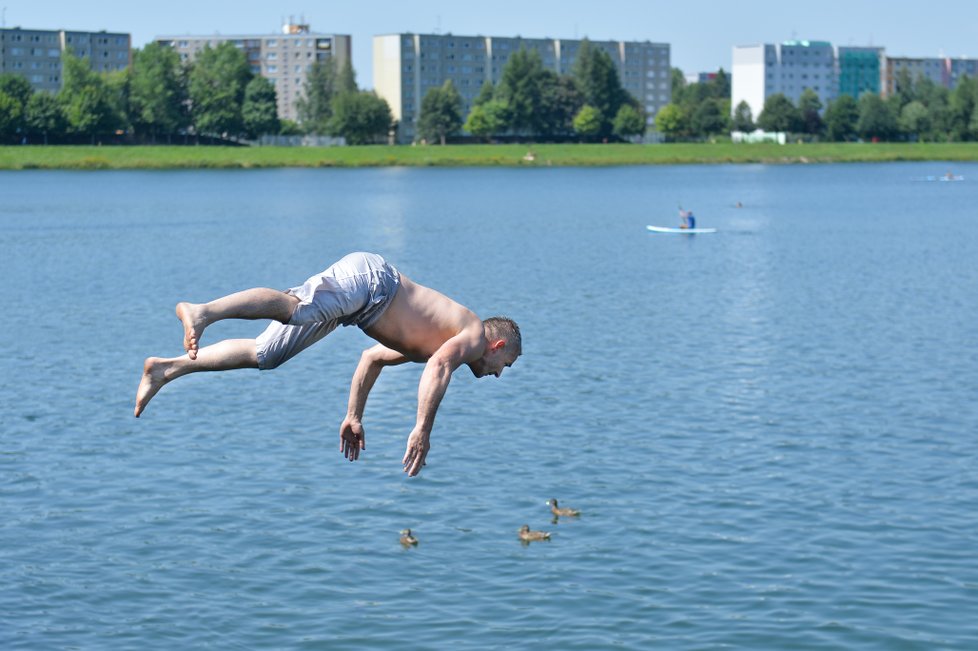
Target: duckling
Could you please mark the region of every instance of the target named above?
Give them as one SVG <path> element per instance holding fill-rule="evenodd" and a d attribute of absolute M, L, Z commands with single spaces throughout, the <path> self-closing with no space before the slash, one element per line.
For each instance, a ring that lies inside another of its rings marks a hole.
<path fill-rule="evenodd" d="M 413 536 L 410 529 L 405 529 L 400 532 L 400 543 L 406 547 L 411 546 L 416 546 L 418 543 L 418 539 Z"/>
<path fill-rule="evenodd" d="M 550 540 L 551 535 L 549 532 L 537 531 L 531 531 L 528 525 L 524 524 L 519 531 L 519 536 L 522 541 L 526 542 L 546 540 Z"/>
<path fill-rule="evenodd" d="M 558 508 L 558 504 L 557 499 L 553 498 L 546 503 L 551 507 L 552 514 L 556 517 L 561 516 L 579 516 L 581 511 L 569 508 Z"/>

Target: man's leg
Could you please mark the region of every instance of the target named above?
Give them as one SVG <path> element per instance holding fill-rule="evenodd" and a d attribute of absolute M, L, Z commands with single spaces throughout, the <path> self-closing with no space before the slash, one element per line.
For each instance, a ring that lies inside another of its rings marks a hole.
<path fill-rule="evenodd" d="M 243 368 L 257 368 L 258 364 L 255 339 L 228 339 L 196 351 L 194 359 L 187 355 L 175 358 L 164 358 L 150 357 L 144 361 L 144 370 L 137 393 L 134 415 L 138 418 L 148 403 L 165 384 L 183 375 L 203 371 L 219 371 Z"/>
<path fill-rule="evenodd" d="M 200 339 L 205 328 L 214 322 L 224 319 L 271 319 L 284 323 L 288 322 L 296 305 L 300 302 L 296 297 L 281 291 L 268 288 L 254 288 L 232 294 L 207 303 L 197 304 L 185 302 L 177 303 L 176 314 L 183 324 L 185 332 L 184 346 L 191 360 L 197 359 Z"/>

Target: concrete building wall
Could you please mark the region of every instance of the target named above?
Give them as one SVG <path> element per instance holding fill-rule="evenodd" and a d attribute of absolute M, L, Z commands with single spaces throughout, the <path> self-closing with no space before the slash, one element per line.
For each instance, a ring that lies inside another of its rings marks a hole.
<path fill-rule="evenodd" d="M 63 82 L 61 55 L 67 47 L 77 56 L 87 58 L 92 69 L 97 72 L 110 72 L 126 69 L 131 63 L 131 36 L 126 33 L 92 32 L 57 30 L 27 30 L 19 28 L 0 29 L 0 72 L 17 74 L 27 79 L 36 91 L 58 92 Z"/>
<path fill-rule="evenodd" d="M 763 108 L 768 88 L 774 85 L 777 58 L 773 45 L 734 46 L 732 55 L 731 88 L 731 110 L 735 111 L 740 102 L 746 102 L 750 108 L 752 117 L 755 121 Z M 773 75 L 770 80 L 767 75 Z"/>
<path fill-rule="evenodd" d="M 570 74 L 582 41 L 541 38 L 468 36 L 402 33 L 374 36 L 374 78 L 376 92 L 389 103 L 395 118 L 399 120 L 398 142 L 412 142 L 416 136 L 416 122 L 420 115 L 420 106 L 424 96 L 431 88 L 439 87 L 449 78 L 462 97 L 465 115 L 469 112 L 484 83 L 498 84 L 504 68 L 510 57 L 521 49 L 537 51 L 545 68 L 560 74 Z M 658 110 L 671 100 L 671 73 L 668 44 L 645 42 L 592 41 L 591 45 L 609 53 L 617 68 L 623 85 L 645 108 L 651 125 Z"/>
<path fill-rule="evenodd" d="M 295 103 L 302 95 L 307 74 L 314 63 L 332 58 L 339 66 L 350 60 L 351 38 L 347 35 L 323 34 L 309 31 L 308 25 L 284 25 L 282 34 L 194 36 L 190 35 L 158 36 L 153 40 L 177 51 L 182 61 L 191 62 L 207 47 L 213 48 L 225 42 L 230 42 L 244 52 L 253 73 L 269 79 L 275 86 L 279 119 L 297 120 Z"/>

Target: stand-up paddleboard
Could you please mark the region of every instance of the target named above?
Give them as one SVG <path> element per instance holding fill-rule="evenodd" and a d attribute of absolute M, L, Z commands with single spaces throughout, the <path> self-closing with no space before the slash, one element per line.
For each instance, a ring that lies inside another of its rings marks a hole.
<path fill-rule="evenodd" d="M 647 230 L 653 232 L 664 233 L 687 234 L 698 234 L 713 233 L 717 232 L 717 228 L 688 228 L 684 229 L 647 225 Z"/>

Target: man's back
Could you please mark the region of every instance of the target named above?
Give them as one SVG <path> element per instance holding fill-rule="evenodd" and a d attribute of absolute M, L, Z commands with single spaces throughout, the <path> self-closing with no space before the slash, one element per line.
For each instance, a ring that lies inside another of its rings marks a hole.
<path fill-rule="evenodd" d="M 472 311 L 437 291 L 416 283 L 401 273 L 399 286 L 396 296 L 379 320 L 366 331 L 368 335 L 390 348 L 398 351 L 413 361 L 425 361 L 449 339 L 462 333 L 472 351 L 478 350 L 477 357 L 481 354 L 484 347 L 484 330 L 482 322 Z"/>

